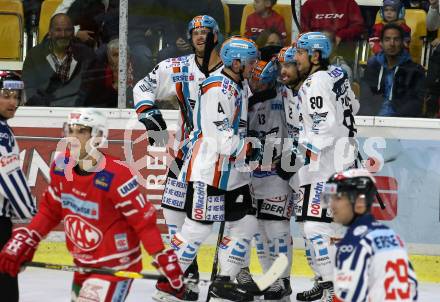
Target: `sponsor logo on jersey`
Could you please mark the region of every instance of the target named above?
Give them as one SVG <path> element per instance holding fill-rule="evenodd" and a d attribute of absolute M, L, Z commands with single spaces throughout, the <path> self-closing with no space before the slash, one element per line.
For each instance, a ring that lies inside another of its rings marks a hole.
<path fill-rule="evenodd" d="M 382 235 L 376 236 L 373 240 L 374 243 L 377 249 L 381 250 L 382 249 L 394 249 L 402 246 L 401 245 L 400 243 L 401 241 L 396 238 L 395 234 L 391 234 L 389 235 Z"/>
<path fill-rule="evenodd" d="M 231 255 L 236 257 L 238 258 L 234 258 L 235 260 L 240 261 L 245 257 L 248 244 L 249 244 L 249 241 L 245 239 L 242 240 L 245 242 L 241 243 L 237 241 L 234 247 L 231 252 Z"/>
<path fill-rule="evenodd" d="M 180 82 L 184 82 L 193 81 L 194 79 L 194 75 L 189 75 L 186 73 L 174 73 L 172 76 L 172 81 L 175 83 Z"/>
<path fill-rule="evenodd" d="M 309 114 L 312 120 L 312 131 L 316 133 L 319 131 L 318 127 L 320 123 L 326 121 L 328 113 L 328 112 L 319 113 L 315 112 L 313 114 Z"/>
<path fill-rule="evenodd" d="M 195 200 L 193 199 L 194 204 L 193 205 L 193 217 L 197 220 L 204 220 L 205 218 L 206 196 L 206 185 L 200 182 L 194 182 L 194 194 Z"/>
<path fill-rule="evenodd" d="M 14 162 L 18 162 L 19 160 L 19 156 L 15 154 L 7 156 L 1 156 L 0 159 L 0 167 L 2 167 L 2 168 L 7 166 Z"/>
<path fill-rule="evenodd" d="M 353 250 L 353 246 L 351 245 L 343 245 L 338 247 L 338 251 L 342 253 L 351 253 Z"/>
<path fill-rule="evenodd" d="M 82 218 L 75 215 L 67 215 L 64 219 L 64 227 L 66 236 L 68 237 L 75 246 L 84 251 L 90 251 L 95 249 L 99 246 L 101 242 L 103 237 L 102 233 L 99 229 L 88 222 Z"/>
<path fill-rule="evenodd" d="M 127 235 L 126 233 L 122 233 L 120 234 L 115 234 L 114 237 L 115 244 L 117 251 L 121 252 L 129 249 L 128 238 L 127 240 Z"/>
<path fill-rule="evenodd" d="M 324 182 L 317 182 L 313 188 L 314 193 L 313 197 L 310 202 L 310 210 L 309 208 L 310 213 L 314 216 L 319 216 L 321 213 L 321 196 L 324 186 Z"/>
<path fill-rule="evenodd" d="M 138 188 L 138 184 L 136 176 L 134 176 L 125 183 L 120 186 L 117 190 L 121 197 L 124 197 L 128 195 L 132 192 L 136 190 Z"/>
<path fill-rule="evenodd" d="M 221 242 L 220 243 L 219 247 L 222 249 L 226 250 L 229 247 L 231 240 L 228 236 L 224 236 Z"/>
<path fill-rule="evenodd" d="M 183 241 L 179 239 L 175 234 L 171 239 L 171 244 L 175 250 L 179 250 L 180 249 L 182 244 L 183 244 Z"/>
<path fill-rule="evenodd" d="M 272 103 L 271 106 L 271 110 L 276 111 L 283 111 L 284 109 L 284 107 L 282 103 Z"/>
<path fill-rule="evenodd" d="M 97 203 L 80 199 L 71 194 L 62 193 L 61 196 L 62 204 L 62 208 L 70 210 L 71 212 L 85 217 L 91 219 L 99 219 L 99 206 Z"/>
<path fill-rule="evenodd" d="M 111 183 L 112 180 L 114 176 L 115 175 L 111 173 L 104 170 L 97 173 L 96 174 L 94 178 L 94 186 L 105 191 L 109 191 L 109 190 Z"/>

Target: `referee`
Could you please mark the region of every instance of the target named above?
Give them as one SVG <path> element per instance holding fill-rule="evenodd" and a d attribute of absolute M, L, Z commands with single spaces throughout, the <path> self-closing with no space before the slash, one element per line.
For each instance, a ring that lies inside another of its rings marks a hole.
<path fill-rule="evenodd" d="M 19 153 L 19 149 L 11 128 L 7 125 L 7 120 L 14 116 L 21 99 L 21 93 L 23 89 L 23 83 L 20 77 L 9 71 L 0 71 L 0 250 L 10 238 L 12 233 L 12 219 L 23 220 L 29 219 L 35 214 L 36 210 L 35 200 L 32 195 L 20 166 Z M 0 292 L 2 296 L 2 301 L 15 302 L 19 302 L 18 282 L 17 277 L 12 277 L 6 274 L 0 274 Z"/>

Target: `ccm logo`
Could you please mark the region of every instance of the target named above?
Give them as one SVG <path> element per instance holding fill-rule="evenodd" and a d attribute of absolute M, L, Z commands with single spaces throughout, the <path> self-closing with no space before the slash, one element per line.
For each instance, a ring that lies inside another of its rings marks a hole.
<path fill-rule="evenodd" d="M 344 15 L 345 14 L 328 13 L 330 14 L 316 14 L 315 18 L 318 19 L 342 19 Z"/>

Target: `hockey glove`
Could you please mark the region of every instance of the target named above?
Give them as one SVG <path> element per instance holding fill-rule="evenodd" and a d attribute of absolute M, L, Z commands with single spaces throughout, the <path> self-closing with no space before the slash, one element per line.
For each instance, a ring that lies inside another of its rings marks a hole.
<path fill-rule="evenodd" d="M 180 289 L 183 285 L 183 273 L 178 262 L 178 259 L 173 249 L 167 249 L 157 254 L 152 264 L 167 278 L 171 286 L 175 289 Z"/>
<path fill-rule="evenodd" d="M 148 136 L 149 144 L 152 145 L 156 144 L 158 146 L 166 146 L 168 140 L 168 136 L 167 127 L 165 122 L 160 112 L 157 108 L 153 108 L 140 114 L 139 120 L 144 124 L 148 132 Z"/>
<path fill-rule="evenodd" d="M 22 264 L 27 261 L 31 261 L 38 245 L 41 239 L 41 237 L 36 231 L 27 229 L 29 228 L 18 228 L 13 231 L 11 239 L 5 245 L 0 253 L 0 272 L 6 273 L 14 277 L 19 273 Z"/>

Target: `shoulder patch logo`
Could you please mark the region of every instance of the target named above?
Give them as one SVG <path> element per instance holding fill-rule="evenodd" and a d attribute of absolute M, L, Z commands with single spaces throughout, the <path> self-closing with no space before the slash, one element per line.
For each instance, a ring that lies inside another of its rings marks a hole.
<path fill-rule="evenodd" d="M 104 170 L 97 173 L 96 174 L 93 182 L 95 186 L 96 187 L 105 191 L 109 191 L 109 190 L 114 174 L 109 172 L 105 170 Z"/>
<path fill-rule="evenodd" d="M 128 195 L 132 192 L 137 189 L 139 185 L 138 186 L 137 178 L 138 177 L 134 176 L 126 182 L 120 186 L 119 186 L 117 190 L 120 196 L 123 197 L 127 196 Z"/>

